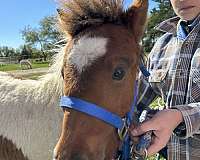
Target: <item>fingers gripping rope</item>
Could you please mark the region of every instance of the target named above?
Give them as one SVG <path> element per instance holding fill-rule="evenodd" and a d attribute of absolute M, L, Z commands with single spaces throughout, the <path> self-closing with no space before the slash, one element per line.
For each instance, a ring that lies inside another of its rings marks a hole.
<path fill-rule="evenodd" d="M 135 159 L 140 160 L 147 158 L 148 154 L 147 152 L 147 148 L 150 146 L 152 138 L 152 131 L 149 131 L 147 132 L 140 137 L 139 142 L 133 149 Z M 146 110 L 144 110 L 141 115 L 139 119 L 140 124 L 141 123 L 150 118 L 148 116 L 148 111 Z"/>

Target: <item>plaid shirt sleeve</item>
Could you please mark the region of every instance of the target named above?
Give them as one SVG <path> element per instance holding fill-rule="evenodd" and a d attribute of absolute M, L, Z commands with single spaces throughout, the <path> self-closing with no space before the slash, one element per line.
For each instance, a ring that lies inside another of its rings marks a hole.
<path fill-rule="evenodd" d="M 195 136 L 195 134 L 200 134 L 200 103 L 191 103 L 191 104 L 176 106 L 172 108 L 178 109 L 181 113 L 182 113 L 184 121 L 185 128 L 186 130 L 185 135 L 177 135 L 181 138 L 185 139 L 189 137 Z M 184 129 L 184 127 L 180 125 L 179 127 L 183 129 Z"/>
<path fill-rule="evenodd" d="M 149 108 L 149 106 L 158 96 L 154 91 L 149 82 L 148 81 L 147 77 L 145 77 L 140 71 L 139 78 L 139 84 L 138 82 L 139 87 L 138 92 L 139 90 L 138 98 L 137 109 L 140 113 L 145 109 Z"/>

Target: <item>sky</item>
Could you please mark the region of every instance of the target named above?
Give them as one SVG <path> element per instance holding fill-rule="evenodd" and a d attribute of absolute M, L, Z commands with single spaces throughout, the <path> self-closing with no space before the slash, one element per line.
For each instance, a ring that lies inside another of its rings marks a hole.
<path fill-rule="evenodd" d="M 29 25 L 34 28 L 37 27 L 39 22 L 43 17 L 55 14 L 57 6 L 55 0 L 3 0 L 1 1 L 0 10 L 0 46 L 7 46 L 15 48 L 17 48 L 24 43 L 20 31 L 24 29 L 24 27 Z M 150 9 L 154 8 L 157 4 L 151 0 L 150 1 Z M 124 0 L 125 2 L 125 6 L 127 6 L 133 1 L 131 0 Z"/>

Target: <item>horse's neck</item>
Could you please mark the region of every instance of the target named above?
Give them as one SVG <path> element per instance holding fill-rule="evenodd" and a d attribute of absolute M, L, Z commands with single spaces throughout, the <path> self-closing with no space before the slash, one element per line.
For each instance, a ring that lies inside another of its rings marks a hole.
<path fill-rule="evenodd" d="M 22 148 L 23 153 L 32 159 L 50 159 L 52 152 L 57 140 L 60 130 L 60 126 L 62 119 L 62 111 L 58 107 L 59 90 L 59 86 L 61 86 L 61 82 L 58 82 L 56 75 L 52 74 L 47 75 L 43 78 L 37 81 L 31 80 L 23 80 L 15 79 L 9 76 L 0 74 L 0 135 L 3 135 L 9 139 L 13 140 L 17 147 Z"/>

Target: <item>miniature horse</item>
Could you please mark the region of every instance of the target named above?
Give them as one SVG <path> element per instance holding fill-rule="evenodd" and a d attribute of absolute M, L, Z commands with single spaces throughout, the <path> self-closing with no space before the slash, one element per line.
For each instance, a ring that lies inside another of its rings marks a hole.
<path fill-rule="evenodd" d="M 64 91 L 64 96 L 76 97 L 85 101 L 101 106 L 105 109 L 122 117 L 129 111 L 133 98 L 133 89 L 135 84 L 136 76 L 140 59 L 140 41 L 144 31 L 148 6 L 148 0 L 136 0 L 130 8 L 126 11 L 123 10 L 123 3 L 119 0 L 63 0 L 61 3 L 60 17 L 59 18 L 61 28 L 69 38 L 66 48 L 63 65 Z M 54 151 L 54 160 L 109 160 L 114 159 L 118 147 L 121 143 L 115 129 L 110 125 L 84 113 L 65 108 L 61 135 Z"/>

